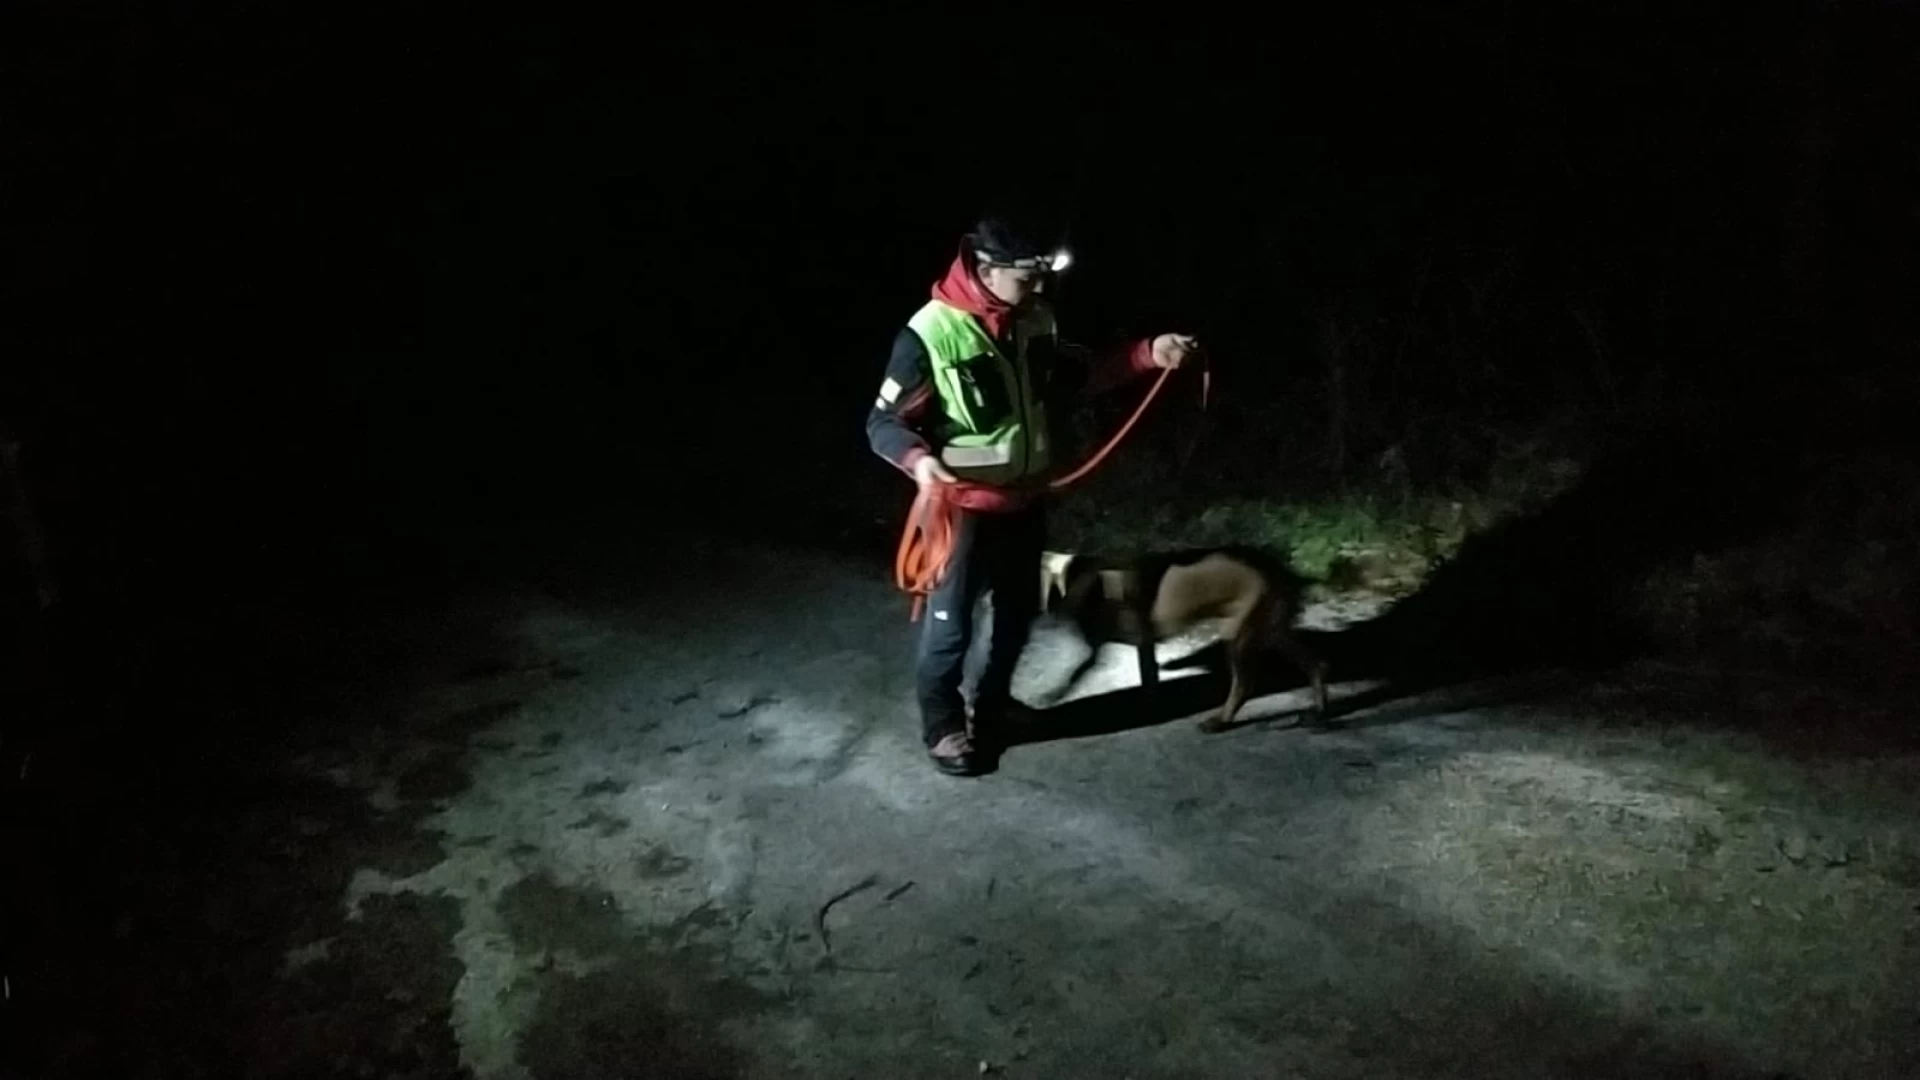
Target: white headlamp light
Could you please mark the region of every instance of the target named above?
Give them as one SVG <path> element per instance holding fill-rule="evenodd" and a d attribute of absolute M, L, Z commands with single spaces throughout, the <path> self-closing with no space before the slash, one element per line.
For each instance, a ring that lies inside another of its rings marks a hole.
<path fill-rule="evenodd" d="M 1072 261 L 1070 252 L 1063 248 L 1047 255 L 1026 257 L 1010 260 L 992 259 L 983 255 L 983 259 L 990 265 L 996 265 L 1016 269 L 1040 270 L 1045 272 L 1058 273 L 1066 270 Z"/>

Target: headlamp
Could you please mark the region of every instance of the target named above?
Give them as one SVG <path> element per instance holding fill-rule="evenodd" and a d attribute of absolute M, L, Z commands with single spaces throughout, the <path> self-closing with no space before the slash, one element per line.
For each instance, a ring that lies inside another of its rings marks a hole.
<path fill-rule="evenodd" d="M 1014 259 L 999 258 L 983 252 L 980 257 L 985 264 L 1015 269 L 1036 270 L 1051 273 L 1063 272 L 1071 265 L 1072 259 L 1070 252 L 1063 248 L 1046 255 L 1025 257 Z"/>

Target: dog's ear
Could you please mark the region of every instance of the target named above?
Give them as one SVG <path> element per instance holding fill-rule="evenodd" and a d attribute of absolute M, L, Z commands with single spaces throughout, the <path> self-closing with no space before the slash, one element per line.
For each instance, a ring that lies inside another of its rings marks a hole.
<path fill-rule="evenodd" d="M 1065 597 L 1068 570 L 1074 558 L 1071 554 L 1047 551 L 1041 554 L 1041 581 L 1040 610 L 1044 612 L 1050 610 L 1052 598 L 1057 592 L 1060 596 Z"/>

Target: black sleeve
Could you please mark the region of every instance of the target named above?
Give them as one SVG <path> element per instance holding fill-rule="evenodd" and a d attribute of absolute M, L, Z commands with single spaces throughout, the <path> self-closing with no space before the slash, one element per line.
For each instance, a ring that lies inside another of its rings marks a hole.
<path fill-rule="evenodd" d="M 1059 331 L 1056 315 L 1054 333 L 1049 341 L 1046 355 L 1048 398 L 1050 405 L 1056 408 L 1068 408 L 1085 394 L 1093 383 L 1098 356 L 1096 350 L 1073 340 Z"/>
<path fill-rule="evenodd" d="M 921 427 L 934 397 L 930 362 L 923 340 L 910 328 L 903 327 L 896 336 L 879 392 L 869 412 L 866 427 L 869 444 L 874 453 L 906 472 L 911 472 L 914 460 L 931 449 Z"/>
<path fill-rule="evenodd" d="M 1053 343 L 1049 384 L 1051 400 L 1060 408 L 1077 399 L 1083 394 L 1089 383 L 1093 355 L 1091 349 L 1055 335 Z"/>

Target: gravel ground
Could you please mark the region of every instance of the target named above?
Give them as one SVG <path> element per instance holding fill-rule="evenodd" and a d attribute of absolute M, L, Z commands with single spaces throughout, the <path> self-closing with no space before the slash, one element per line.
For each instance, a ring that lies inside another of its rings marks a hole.
<path fill-rule="evenodd" d="M 983 779 L 957 780 L 932 771 L 914 737 L 906 608 L 879 564 L 825 551 L 710 544 L 672 573 L 603 566 L 457 594 L 311 642 L 331 665 L 325 689 L 243 717 L 251 736 L 128 781 L 122 772 L 73 770 L 68 822 L 93 845 L 48 938 L 71 943 L 24 991 L 73 1008 L 49 1029 L 49 1075 L 485 1077 L 1219 1077 L 1920 1076 L 1920 832 L 1913 756 L 1802 758 L 1717 722 L 1716 705 L 1657 692 L 1645 670 L 1578 682 L 1552 673 L 1372 704 L 1321 730 L 1295 724 L 1302 693 L 1264 695 L 1235 732 L 1202 736 L 1196 722 L 1224 691 L 1215 675 L 1180 675 L 1145 703 L 1118 648 Z M 1045 702 L 1080 654 L 1045 626 L 1023 664 L 1016 692 Z M 1309 613 L 1322 628 L 1369 614 L 1351 606 Z"/>

